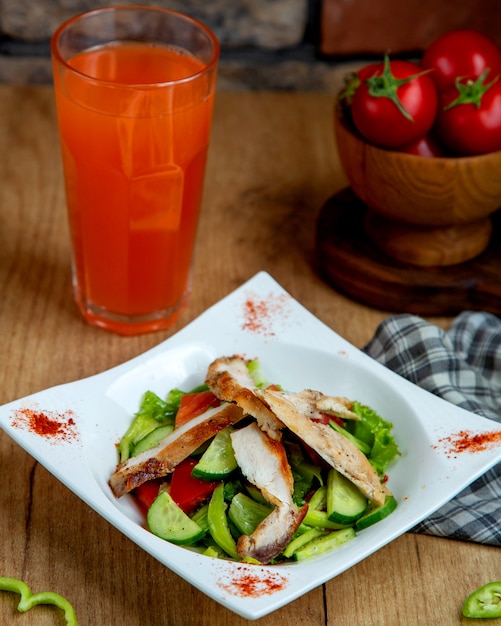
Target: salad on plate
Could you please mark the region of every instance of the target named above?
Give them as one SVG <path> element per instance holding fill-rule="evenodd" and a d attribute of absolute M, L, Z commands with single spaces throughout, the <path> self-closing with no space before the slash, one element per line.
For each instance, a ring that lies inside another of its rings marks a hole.
<path fill-rule="evenodd" d="M 263 564 L 300 561 L 332 549 L 355 537 L 357 533 L 388 516 L 398 504 L 387 485 L 387 468 L 400 453 L 392 432 L 392 425 L 369 407 L 359 402 L 309 389 L 291 393 L 264 379 L 259 360 L 236 355 L 217 358 L 209 365 L 204 384 L 187 392 L 172 388 L 164 400 L 152 391 L 146 391 L 138 411 L 118 445 L 119 462 L 109 480 L 110 489 L 118 499 L 129 492 L 144 512 L 148 529 L 160 538 L 212 557 Z"/>

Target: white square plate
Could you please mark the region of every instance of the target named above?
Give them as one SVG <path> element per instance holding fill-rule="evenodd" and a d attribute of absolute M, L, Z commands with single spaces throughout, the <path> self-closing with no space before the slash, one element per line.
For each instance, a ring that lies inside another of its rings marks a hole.
<path fill-rule="evenodd" d="M 458 408 L 403 379 L 358 350 L 314 317 L 266 273 L 261 272 L 169 339 L 149 351 L 117 367 L 89 378 L 48 389 L 0 407 L 0 425 L 14 440 L 79 497 L 144 550 L 220 604 L 246 619 L 257 619 L 276 610 L 341 573 L 415 526 L 501 459 L 501 444 L 479 452 L 455 454 L 446 443 L 461 431 L 476 433 L 501 431 L 500 425 Z M 129 495 L 116 500 L 107 483 L 117 463 L 116 444 L 126 430 L 145 390 L 152 390 L 163 397 L 173 386 L 188 390 L 203 381 L 208 364 L 216 357 L 235 354 L 259 358 L 266 378 L 293 392 L 310 388 L 364 402 L 394 424 L 394 433 L 402 454 L 389 468 L 389 486 L 399 502 L 396 511 L 383 521 L 358 533 L 356 538 L 332 552 L 303 562 L 271 566 L 247 565 L 201 556 L 157 538 L 144 528 L 142 520 Z M 67 422 L 57 437 L 42 436 L 29 429 L 29 410 Z"/>

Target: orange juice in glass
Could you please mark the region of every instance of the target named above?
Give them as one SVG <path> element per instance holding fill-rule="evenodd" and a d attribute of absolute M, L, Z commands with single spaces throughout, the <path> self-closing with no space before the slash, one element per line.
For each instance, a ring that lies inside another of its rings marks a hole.
<path fill-rule="evenodd" d="M 89 323 L 123 335 L 130 335 L 166 328 L 173 323 L 188 294 L 190 270 L 201 202 L 212 115 L 219 50 L 217 39 L 207 27 L 189 17 L 165 9 L 137 6 L 122 6 L 99 9 L 75 17 L 59 27 L 51 41 L 55 93 L 73 254 L 73 281 L 76 301 L 84 317 Z"/>

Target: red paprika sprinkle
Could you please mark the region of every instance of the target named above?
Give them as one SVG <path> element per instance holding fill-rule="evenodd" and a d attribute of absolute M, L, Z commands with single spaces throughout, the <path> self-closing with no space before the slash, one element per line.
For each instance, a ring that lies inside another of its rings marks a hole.
<path fill-rule="evenodd" d="M 440 439 L 438 443 L 447 448 L 447 456 L 454 456 L 461 453 L 466 452 L 472 453 L 484 451 L 496 445 L 501 444 L 501 431 L 495 431 L 479 433 L 475 434 L 470 431 L 462 430 L 457 433 Z M 438 445 L 433 447 L 438 449 Z"/>
<path fill-rule="evenodd" d="M 30 408 L 22 408 L 14 411 L 10 424 L 14 427 L 30 431 L 55 442 L 74 440 L 78 438 L 73 412 L 69 410 L 63 413 L 48 411 L 41 411 Z"/>
<path fill-rule="evenodd" d="M 287 583 L 287 579 L 279 574 L 271 572 L 266 572 L 256 573 L 249 567 L 241 566 L 237 568 L 238 573 L 228 582 L 219 582 L 219 586 L 234 595 L 242 597 L 258 597 L 264 594 L 272 594 L 285 588 Z"/>
<path fill-rule="evenodd" d="M 283 319 L 287 317 L 287 311 L 284 305 L 291 298 L 286 294 L 282 294 L 278 295 L 271 293 L 264 299 L 258 299 L 250 293 L 244 303 L 244 321 L 242 329 L 268 336 L 273 336 L 273 320 L 279 318 Z"/>

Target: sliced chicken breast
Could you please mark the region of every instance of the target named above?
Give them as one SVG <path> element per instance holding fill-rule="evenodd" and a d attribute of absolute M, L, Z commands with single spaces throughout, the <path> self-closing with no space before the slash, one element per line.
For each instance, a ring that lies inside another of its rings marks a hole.
<path fill-rule="evenodd" d="M 317 410 L 315 404 L 315 393 L 307 390 L 298 394 L 271 390 L 256 390 L 256 395 L 274 412 L 278 419 L 308 445 L 314 449 L 323 459 L 357 486 L 364 495 L 377 506 L 383 505 L 385 498 L 385 494 L 378 475 L 364 454 L 352 443 L 342 435 L 333 430 L 330 426 L 311 420 Z"/>
<path fill-rule="evenodd" d="M 352 403 L 348 399 L 339 397 L 328 396 L 318 391 L 310 389 L 306 389 L 298 393 L 290 394 L 291 397 L 294 396 L 294 402 L 297 409 L 300 413 L 311 419 L 321 419 L 324 414 L 329 414 L 343 419 L 356 420 L 360 419 L 358 415 L 351 410 Z M 280 416 L 276 415 L 277 419 Z"/>
<path fill-rule="evenodd" d="M 335 416 L 345 420 L 360 420 L 360 416 L 352 411 L 353 402 L 346 398 L 342 397 L 336 397 L 328 396 L 322 394 L 316 399 L 315 404 L 316 408 L 323 413 Z"/>
<path fill-rule="evenodd" d="M 235 457 L 244 476 L 260 490 L 266 500 L 276 508 L 261 522 L 250 536 L 242 535 L 237 542 L 237 551 L 242 558 L 250 557 L 267 564 L 285 548 L 301 523 L 307 511 L 307 504 L 300 508 L 294 503 L 292 497 L 294 482 L 283 444 L 271 438 L 253 421 L 250 425 L 234 431 L 231 436 Z"/>
<path fill-rule="evenodd" d="M 259 425 L 272 439 L 280 440 L 283 426 L 276 418 L 273 412 L 269 410 L 255 394 L 256 386 L 248 371 L 245 359 L 239 356 L 217 358 L 209 367 L 205 382 L 216 396 L 222 400 L 229 402 L 235 402 L 246 414 L 251 415 L 258 421 Z"/>
<path fill-rule="evenodd" d="M 176 466 L 207 440 L 224 428 L 241 420 L 244 416 L 243 412 L 236 404 L 224 403 L 218 407 L 212 408 L 182 425 L 167 436 L 154 448 L 129 459 L 125 462 L 118 465 L 114 474 L 110 477 L 109 484 L 114 495 L 120 497 L 145 482 L 152 479 L 162 477 L 173 471 Z"/>

